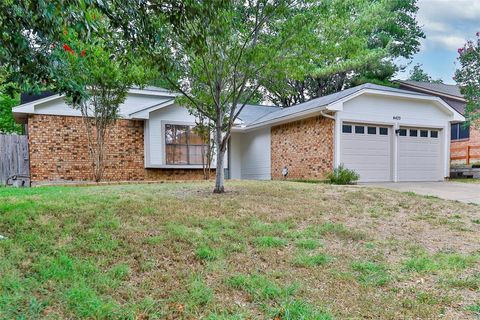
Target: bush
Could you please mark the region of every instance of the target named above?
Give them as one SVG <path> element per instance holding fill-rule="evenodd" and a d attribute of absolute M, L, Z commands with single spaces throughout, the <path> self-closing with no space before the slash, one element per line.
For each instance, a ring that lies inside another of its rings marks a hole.
<path fill-rule="evenodd" d="M 330 183 L 334 184 L 343 185 L 352 184 L 356 183 L 359 179 L 360 175 L 353 170 L 352 170 L 345 168 L 343 164 L 341 164 L 331 172 L 332 173 L 327 174 L 327 179 L 329 179 Z"/>

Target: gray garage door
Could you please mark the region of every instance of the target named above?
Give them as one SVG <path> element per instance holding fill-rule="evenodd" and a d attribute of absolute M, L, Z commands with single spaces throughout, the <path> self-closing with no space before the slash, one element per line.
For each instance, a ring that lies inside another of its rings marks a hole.
<path fill-rule="evenodd" d="M 346 168 L 352 169 L 360 174 L 360 181 L 364 182 L 383 181 L 392 181 L 392 128 L 387 126 L 372 125 L 349 123 L 343 123 L 342 129 L 341 140 L 340 161 L 344 164 Z"/>
<path fill-rule="evenodd" d="M 442 153 L 442 142 L 443 136 L 440 130 L 436 130 L 423 128 L 411 128 L 401 127 L 398 136 L 398 181 L 430 181 L 443 180 L 443 175 L 442 164 L 443 160 Z"/>

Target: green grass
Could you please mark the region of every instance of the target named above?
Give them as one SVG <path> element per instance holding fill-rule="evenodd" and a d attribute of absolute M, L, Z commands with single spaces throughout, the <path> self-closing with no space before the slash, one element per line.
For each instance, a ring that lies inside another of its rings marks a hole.
<path fill-rule="evenodd" d="M 382 286 L 386 284 L 390 281 L 390 277 L 384 265 L 378 263 L 367 261 L 358 261 L 352 263 L 351 266 L 352 270 L 355 272 L 356 278 L 358 282 L 365 285 L 378 286 Z"/>
<path fill-rule="evenodd" d="M 317 248 L 322 246 L 320 242 L 318 240 L 314 239 L 300 239 L 296 241 L 295 245 L 299 248 L 311 250 L 313 250 Z"/>
<path fill-rule="evenodd" d="M 465 309 L 465 304 L 479 288 L 478 266 L 480 248 L 475 241 L 480 231 L 477 206 L 427 198 L 385 190 L 280 181 L 276 182 L 229 181 L 225 195 L 212 195 L 209 182 L 81 187 L 45 187 L 26 189 L 0 188 L 0 235 L 7 237 L 0 240 L 0 319 L 274 319 L 346 319 L 362 317 L 372 319 L 432 319 L 448 309 L 453 318 L 463 319 L 471 316 L 474 311 Z M 416 219 L 422 215 L 429 219 Z"/>
<path fill-rule="evenodd" d="M 412 271 L 420 273 L 433 273 L 437 272 L 460 271 L 468 268 L 474 266 L 479 259 L 479 255 L 464 255 L 453 253 L 439 253 L 433 256 L 429 256 L 425 254 L 420 254 L 405 261 L 404 266 L 407 271 Z"/>
<path fill-rule="evenodd" d="M 266 236 L 262 236 L 254 239 L 254 242 L 256 246 L 261 247 L 281 247 L 286 245 L 287 241 L 284 239 L 278 237 Z"/>
<path fill-rule="evenodd" d="M 312 254 L 300 253 L 295 259 L 293 263 L 295 266 L 304 267 L 312 267 L 317 266 L 324 265 L 331 261 L 332 258 L 326 255 L 321 253 L 317 254 Z"/>

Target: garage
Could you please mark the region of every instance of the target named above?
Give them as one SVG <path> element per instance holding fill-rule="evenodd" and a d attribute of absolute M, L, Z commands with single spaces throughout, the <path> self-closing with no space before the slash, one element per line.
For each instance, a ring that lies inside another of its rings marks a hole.
<path fill-rule="evenodd" d="M 443 180 L 442 166 L 443 160 L 442 153 L 442 131 L 439 129 L 433 129 L 417 127 L 411 128 L 405 127 L 401 127 L 398 131 L 398 181 L 430 181 Z"/>
<path fill-rule="evenodd" d="M 395 181 L 434 181 L 443 180 L 442 166 L 443 162 L 443 150 L 442 146 L 443 134 L 442 129 L 437 129 L 417 127 L 401 127 L 395 131 L 392 126 L 344 122 L 342 126 L 341 143 L 341 156 L 342 162 L 346 168 L 352 169 L 359 173 L 361 182 Z M 393 176 L 395 172 L 393 166 L 397 157 L 397 176 Z"/>
<path fill-rule="evenodd" d="M 352 169 L 359 173 L 362 182 L 392 181 L 392 128 L 388 126 L 381 126 L 369 124 L 351 123 L 345 123 L 342 125 L 341 146 L 341 156 L 342 162 L 346 168 Z"/>

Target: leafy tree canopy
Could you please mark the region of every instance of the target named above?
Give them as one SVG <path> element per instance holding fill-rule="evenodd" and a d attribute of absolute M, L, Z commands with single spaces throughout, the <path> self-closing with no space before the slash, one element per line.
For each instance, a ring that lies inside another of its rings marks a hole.
<path fill-rule="evenodd" d="M 458 56 L 459 68 L 456 70 L 454 79 L 460 87 L 462 93 L 467 101 L 467 105 L 465 111 L 465 116 L 468 122 L 474 125 L 478 128 L 480 128 L 480 32 L 477 32 L 475 40 L 468 41 L 464 46 L 458 49 L 459 57 Z"/>
<path fill-rule="evenodd" d="M 267 99 L 279 105 L 288 106 L 308 100 L 312 98 L 329 94 L 367 81 L 385 84 L 398 69 L 392 61 L 398 57 L 410 58 L 419 49 L 419 41 L 424 35 L 414 18 L 418 9 L 415 0 L 383 1 L 353 0 L 341 1 L 329 0 L 316 3 L 311 10 L 298 9 L 302 14 L 306 23 L 310 30 L 294 39 L 299 49 L 296 53 L 298 58 L 293 61 L 291 68 L 281 69 L 284 73 L 268 74 L 261 79 L 263 91 Z"/>

